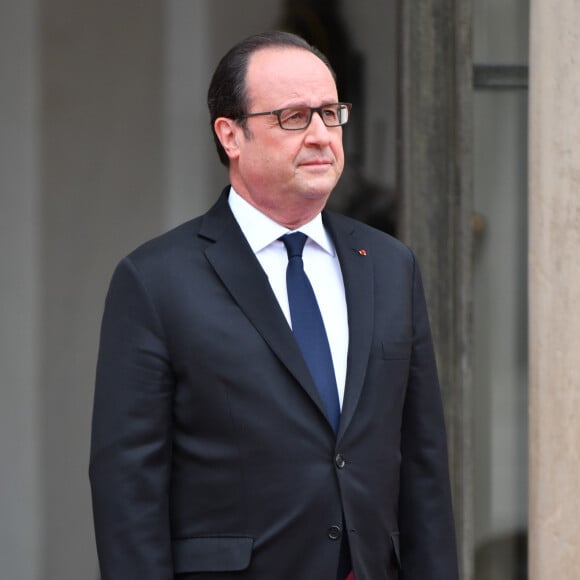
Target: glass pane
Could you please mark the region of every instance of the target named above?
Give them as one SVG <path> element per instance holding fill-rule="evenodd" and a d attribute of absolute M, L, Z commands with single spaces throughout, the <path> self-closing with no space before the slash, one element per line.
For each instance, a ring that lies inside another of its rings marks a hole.
<path fill-rule="evenodd" d="M 527 512 L 527 405 L 528 401 L 527 344 L 527 93 L 525 89 L 477 89 L 474 98 L 474 206 L 479 219 L 474 248 L 474 406 L 475 562 L 476 580 L 513 580 L 526 578 Z M 528 0 L 515 0 L 509 3 L 488 1 L 474 4 L 474 61 L 475 65 L 498 64 L 527 64 Z"/>

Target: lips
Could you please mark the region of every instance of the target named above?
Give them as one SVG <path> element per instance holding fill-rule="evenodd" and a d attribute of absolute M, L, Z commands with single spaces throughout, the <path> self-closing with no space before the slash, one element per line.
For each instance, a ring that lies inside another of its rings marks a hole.
<path fill-rule="evenodd" d="M 331 165 L 332 161 L 328 159 L 313 159 L 315 160 L 311 160 L 305 161 L 300 163 L 300 165 L 307 166 L 322 166 Z"/>

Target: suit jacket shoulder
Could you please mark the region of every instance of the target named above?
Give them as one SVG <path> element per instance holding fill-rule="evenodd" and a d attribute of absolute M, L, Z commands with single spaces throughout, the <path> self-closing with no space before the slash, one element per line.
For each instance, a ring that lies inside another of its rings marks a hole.
<path fill-rule="evenodd" d="M 323 220 L 330 233 L 336 246 L 340 246 L 344 240 L 356 251 L 361 252 L 366 255 L 372 255 L 374 259 L 388 265 L 390 269 L 399 266 L 414 269 L 416 260 L 414 253 L 407 245 L 390 235 L 380 230 L 350 217 L 332 211 L 324 210 L 323 215 Z"/>

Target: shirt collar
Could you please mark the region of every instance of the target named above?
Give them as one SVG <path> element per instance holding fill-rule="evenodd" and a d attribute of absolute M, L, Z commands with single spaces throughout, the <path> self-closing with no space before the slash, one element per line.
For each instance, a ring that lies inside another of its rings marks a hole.
<path fill-rule="evenodd" d="M 234 216 L 254 253 L 256 254 L 284 235 L 293 231 L 271 219 L 240 196 L 231 186 L 228 202 Z M 323 225 L 321 214 L 319 213 L 313 219 L 296 230 L 302 232 L 331 256 L 335 255 L 334 247 L 330 238 Z"/>

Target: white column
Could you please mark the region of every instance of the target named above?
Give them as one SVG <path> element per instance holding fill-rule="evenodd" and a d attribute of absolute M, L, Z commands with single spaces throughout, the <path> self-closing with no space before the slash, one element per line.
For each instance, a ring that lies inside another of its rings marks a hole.
<path fill-rule="evenodd" d="M 580 479 L 580 69 L 580 6 L 577 0 L 553 0 L 549 2 L 534 0 L 532 4 L 531 32 L 530 133 L 530 351 L 530 580 L 552 579 L 571 580 L 578 578 L 580 567 L 580 503 L 577 498 Z"/>
<path fill-rule="evenodd" d="M 39 323 L 40 277 L 38 271 L 39 215 L 38 140 L 38 52 L 36 19 L 38 15 L 37 0 L 8 0 L 0 3 L 0 246 L 0 447 L 1 466 L 0 485 L 0 574 L 1 578 L 39 580 L 41 552 L 40 532 L 40 482 L 38 421 L 39 373 Z"/>
<path fill-rule="evenodd" d="M 209 167 L 217 164 L 217 153 L 213 144 L 206 101 L 211 68 L 208 55 L 211 30 L 209 26 L 207 0 L 170 0 L 165 3 L 165 70 L 164 93 L 164 219 L 166 227 L 174 226 L 202 213 L 217 199 L 220 186 L 212 188 Z M 221 185 L 225 185 L 227 179 L 225 172 Z"/>

